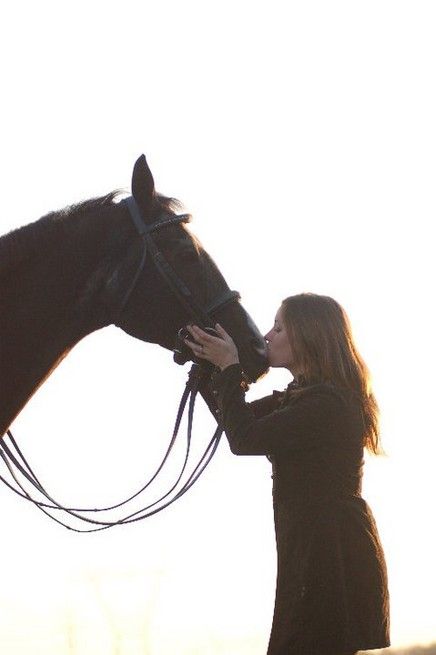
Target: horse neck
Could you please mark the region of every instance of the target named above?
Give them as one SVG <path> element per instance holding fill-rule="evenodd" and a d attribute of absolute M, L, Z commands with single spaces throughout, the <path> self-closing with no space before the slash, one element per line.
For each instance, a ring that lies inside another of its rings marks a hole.
<path fill-rule="evenodd" d="M 1 316 L 0 321 L 0 380 L 1 386 L 0 437 L 33 394 L 76 343 L 86 335 L 108 323 L 95 310 L 93 299 L 98 287 L 98 272 L 105 254 L 103 245 L 107 231 L 107 218 L 101 210 L 95 215 L 70 215 L 50 221 L 42 219 L 36 223 L 20 230 L 17 256 L 0 273 Z M 20 242 L 25 249 L 25 256 L 20 259 Z M 27 238 L 32 240 L 31 248 L 26 243 Z"/>

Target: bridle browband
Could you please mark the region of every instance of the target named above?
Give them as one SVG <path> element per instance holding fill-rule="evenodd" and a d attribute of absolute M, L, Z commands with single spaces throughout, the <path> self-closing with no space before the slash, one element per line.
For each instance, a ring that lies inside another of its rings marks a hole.
<path fill-rule="evenodd" d="M 29 501 L 54 521 L 75 532 L 92 532 L 106 529 L 114 526 L 136 522 L 161 511 L 183 496 L 197 480 L 210 462 L 219 444 L 223 429 L 219 423 L 200 460 L 188 477 L 178 489 L 189 460 L 195 399 L 200 386 L 210 373 L 207 368 L 193 363 L 179 407 L 172 436 L 163 460 L 149 481 L 127 499 L 109 507 L 99 508 L 87 508 L 65 507 L 59 503 L 45 490 L 18 446 L 10 430 L 0 440 L 0 455 L 16 487 L 0 475 L 0 479 L 16 494 Z M 211 315 L 230 302 L 239 300 L 239 293 L 228 288 L 216 299 L 203 308 L 196 300 L 187 286 L 170 265 L 156 244 L 151 235 L 154 231 L 172 225 L 190 221 L 190 214 L 174 215 L 148 224 L 143 220 L 138 206 L 133 196 L 121 201 L 126 204 L 139 236 L 144 240 L 144 247 L 139 264 L 118 308 L 118 316 L 123 311 L 136 285 L 145 263 L 147 252 L 149 252 L 157 269 L 172 291 L 174 295 L 188 313 L 189 317 L 206 329 L 213 329 L 214 322 Z M 181 471 L 172 487 L 158 500 L 117 520 L 99 520 L 89 517 L 89 513 L 107 512 L 124 506 L 144 492 L 155 479 L 164 466 L 175 443 L 185 408 L 189 400 L 186 454 Z M 60 511 L 93 527 L 78 529 L 53 516 L 49 510 Z M 18 474 L 32 486 L 44 500 L 38 500 L 32 497 L 20 481 Z M 178 363 L 184 363 L 188 359 L 176 345 L 174 359 Z M 178 340 L 182 343 L 182 327 L 178 335 Z M 10 440 L 9 447 L 5 441 L 6 435 Z"/>

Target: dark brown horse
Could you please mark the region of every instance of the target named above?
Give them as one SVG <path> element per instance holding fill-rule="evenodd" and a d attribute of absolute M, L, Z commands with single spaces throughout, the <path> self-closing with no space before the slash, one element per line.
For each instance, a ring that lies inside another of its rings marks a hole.
<path fill-rule="evenodd" d="M 114 323 L 133 337 L 173 350 L 179 329 L 193 319 L 188 309 L 177 299 L 148 254 L 142 267 L 144 243 L 130 217 L 125 202 L 116 202 L 117 193 L 112 193 L 104 197 L 87 201 L 59 212 L 52 213 L 1 238 L 0 245 L 0 437 L 4 433 L 32 395 L 79 340 L 98 329 Z M 198 241 L 181 222 L 171 223 L 178 207 L 178 203 L 155 192 L 153 177 L 143 156 L 136 162 L 132 179 L 132 195 L 145 222 L 149 224 L 170 219 L 169 224 L 153 232 L 155 244 L 200 307 L 206 307 L 229 292 L 229 287 L 214 262 Z M 235 340 L 247 375 L 254 381 L 266 370 L 265 343 L 257 328 L 239 302 L 232 300 L 211 313 L 212 318 L 222 324 Z"/>

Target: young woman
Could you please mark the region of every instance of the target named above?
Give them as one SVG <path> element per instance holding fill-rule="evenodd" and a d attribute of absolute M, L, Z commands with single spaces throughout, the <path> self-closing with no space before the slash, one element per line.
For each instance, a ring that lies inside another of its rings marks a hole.
<path fill-rule="evenodd" d="M 251 403 L 245 401 L 246 386 L 234 342 L 220 325 L 215 326 L 219 337 L 208 334 L 196 326 L 189 327 L 192 339 L 185 340 L 196 356 L 212 363 L 216 368 L 210 383 L 209 406 L 213 399 L 233 453 L 240 455 L 266 455 L 273 465 L 273 497 L 278 559 L 276 598 L 268 655 L 352 655 L 358 651 L 389 647 L 389 601 L 385 560 L 373 515 L 361 495 L 361 485 L 364 448 L 375 454 L 380 452 L 377 403 L 371 391 L 368 370 L 354 343 L 347 315 L 339 304 L 329 297 L 306 293 L 286 298 L 277 312 L 273 327 L 266 336 L 270 367 L 287 367 L 294 378 L 285 390 Z"/>

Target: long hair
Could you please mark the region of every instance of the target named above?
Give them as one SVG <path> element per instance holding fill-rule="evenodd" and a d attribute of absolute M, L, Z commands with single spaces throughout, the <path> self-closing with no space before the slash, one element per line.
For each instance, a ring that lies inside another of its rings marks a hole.
<path fill-rule="evenodd" d="M 295 367 L 308 383 L 326 382 L 350 390 L 360 401 L 365 430 L 364 445 L 373 454 L 384 453 L 380 443 L 379 426 L 379 408 L 371 388 L 371 380 L 369 371 L 354 342 L 349 318 L 339 303 L 330 297 L 309 293 L 303 293 L 286 298 L 282 303 L 283 317 L 293 354 Z"/>

